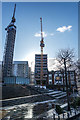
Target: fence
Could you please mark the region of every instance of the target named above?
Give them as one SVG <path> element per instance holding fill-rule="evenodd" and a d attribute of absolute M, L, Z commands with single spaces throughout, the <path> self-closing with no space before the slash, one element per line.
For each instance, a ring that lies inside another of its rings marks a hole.
<path fill-rule="evenodd" d="M 29 84 L 30 82 L 31 81 L 27 78 L 17 77 L 4 77 L 4 84 Z"/>
<path fill-rule="evenodd" d="M 80 115 L 80 107 L 79 109 L 70 111 L 71 112 L 67 112 L 59 115 L 53 114 L 53 120 L 73 120 L 71 119 L 75 118 Z"/>

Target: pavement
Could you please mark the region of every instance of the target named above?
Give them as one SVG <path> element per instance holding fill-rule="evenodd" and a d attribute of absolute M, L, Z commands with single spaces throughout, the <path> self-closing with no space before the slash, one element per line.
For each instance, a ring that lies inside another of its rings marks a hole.
<path fill-rule="evenodd" d="M 58 101 L 58 99 L 61 99 L 66 98 L 66 93 L 61 91 L 48 90 L 48 89 L 41 88 L 37 87 L 39 88 L 32 86 L 25 86 L 20 86 L 20 90 L 21 88 L 22 87 L 22 91 L 23 89 L 23 88 L 29 90 L 27 91 L 33 92 L 30 94 L 28 95 L 27 96 L 17 97 L 11 98 L 0 100 L 1 103 L 2 101 L 2 105 L 3 107 L 8 106 L 16 105 L 28 103 L 40 102 L 50 100 Z M 35 94 L 32 93 L 34 93 L 35 93 L 35 90 L 37 94 Z M 31 95 L 32 94 L 33 94 L 33 95 Z"/>

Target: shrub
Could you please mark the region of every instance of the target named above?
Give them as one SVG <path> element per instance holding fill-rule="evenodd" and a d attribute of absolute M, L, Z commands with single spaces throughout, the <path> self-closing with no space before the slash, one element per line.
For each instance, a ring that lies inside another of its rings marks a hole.
<path fill-rule="evenodd" d="M 63 109 L 59 106 L 61 105 L 56 105 L 56 112 L 59 114 L 63 113 Z"/>
<path fill-rule="evenodd" d="M 75 110 L 76 108 L 76 100 L 74 100 L 71 104 L 71 105 Z"/>
<path fill-rule="evenodd" d="M 80 106 L 80 98 L 79 96 L 76 100 L 77 107 L 78 106 Z"/>
<path fill-rule="evenodd" d="M 72 102 L 71 106 L 74 108 L 77 108 L 75 107 L 80 106 L 80 97 L 78 97 Z"/>

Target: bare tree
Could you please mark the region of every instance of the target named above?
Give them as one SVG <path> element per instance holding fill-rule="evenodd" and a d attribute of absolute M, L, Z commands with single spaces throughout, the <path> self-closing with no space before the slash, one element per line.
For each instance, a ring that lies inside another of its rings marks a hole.
<path fill-rule="evenodd" d="M 76 63 L 77 71 L 78 79 L 80 79 L 80 59 L 78 59 Z"/>
<path fill-rule="evenodd" d="M 67 97 L 68 107 L 68 111 L 70 111 L 69 97 L 68 87 L 67 78 L 67 68 L 71 66 L 72 66 L 73 62 L 74 54 L 74 50 L 72 49 L 63 49 L 59 50 L 59 51 L 57 55 L 57 59 L 60 64 L 60 66 L 63 70 L 64 68 L 65 74 L 66 88 Z"/>
<path fill-rule="evenodd" d="M 78 59 L 77 64 L 76 64 L 79 71 L 80 71 L 80 59 Z"/>
<path fill-rule="evenodd" d="M 68 69 L 72 67 L 74 63 L 73 61 L 74 55 L 74 51 L 75 50 L 71 49 L 67 48 L 69 49 L 60 49 L 58 53 L 57 54 L 57 60 L 59 63 L 58 68 L 64 70 L 64 59 L 66 63 L 66 68 Z"/>

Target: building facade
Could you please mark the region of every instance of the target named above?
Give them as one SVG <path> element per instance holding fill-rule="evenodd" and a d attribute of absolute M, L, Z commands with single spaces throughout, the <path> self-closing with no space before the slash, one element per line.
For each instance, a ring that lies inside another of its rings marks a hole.
<path fill-rule="evenodd" d="M 28 61 L 14 61 L 13 63 L 12 72 L 12 76 L 21 77 L 25 78 L 29 78 L 29 73 L 30 75 L 29 70 L 29 68 Z"/>
<path fill-rule="evenodd" d="M 12 75 L 8 77 L 9 76 L 5 77 L 4 78 L 4 83 L 7 84 L 30 84 L 30 78 L 29 74 L 30 74 L 29 70 L 28 61 L 14 61 L 12 65 Z"/>
<path fill-rule="evenodd" d="M 57 85 L 66 86 L 65 75 L 64 70 L 63 72 L 61 71 L 52 71 L 48 72 L 48 84 L 51 85 L 55 85 L 56 86 Z M 73 86 L 77 87 L 76 76 L 76 75 L 75 71 L 67 71 L 67 80 L 68 86 L 73 87 Z"/>
<path fill-rule="evenodd" d="M 47 77 L 48 73 L 47 62 L 47 54 L 43 54 L 43 61 L 41 61 L 41 54 L 36 54 L 35 57 L 35 80 L 36 84 L 41 85 L 41 81 L 42 82 L 42 85 L 46 85 L 47 83 Z M 43 77 L 42 78 L 44 79 L 41 80 L 41 62 L 43 62 Z"/>
<path fill-rule="evenodd" d="M 15 13 L 15 9 L 14 7 L 14 12 L 11 22 L 7 27 L 5 30 L 7 31 L 6 39 L 4 51 L 3 60 L 2 66 L 3 72 L 2 71 L 3 76 L 4 77 L 2 78 L 7 77 L 12 75 L 12 68 L 13 58 L 14 48 L 16 33 L 16 26 L 14 25 L 15 19 L 14 17 Z"/>

